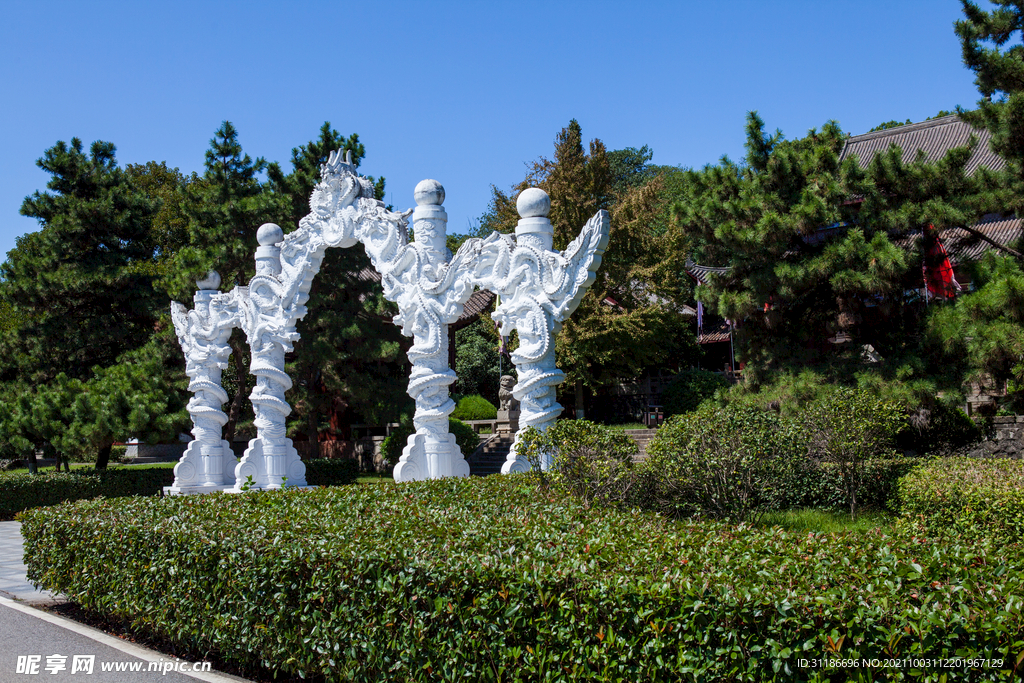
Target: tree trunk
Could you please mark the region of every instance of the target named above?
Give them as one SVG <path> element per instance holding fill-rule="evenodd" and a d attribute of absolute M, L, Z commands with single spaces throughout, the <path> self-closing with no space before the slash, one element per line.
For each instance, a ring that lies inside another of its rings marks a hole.
<path fill-rule="evenodd" d="M 36 447 L 37 446 L 33 445 L 28 454 L 26 459 L 27 461 L 29 472 L 31 474 L 38 474 L 38 465 L 36 455 Z"/>
<path fill-rule="evenodd" d="M 1017 251 L 1007 246 L 1000 244 L 987 236 L 980 231 L 974 228 L 965 226 L 961 226 L 962 229 L 984 241 L 994 247 L 998 250 L 1006 253 L 1020 260 L 1024 260 L 1024 255 Z"/>
<path fill-rule="evenodd" d="M 243 403 L 247 394 L 248 369 L 245 362 L 245 348 L 238 334 L 233 333 L 229 341 L 232 350 L 236 372 L 236 392 L 229 409 L 227 422 L 224 428 L 223 438 L 230 443 L 234 440 L 236 425 L 241 413 Z"/>
<path fill-rule="evenodd" d="M 307 416 L 307 433 L 310 444 L 310 458 L 316 458 L 320 457 L 319 446 L 318 421 L 318 417 L 314 402 L 311 399 L 308 403 Z"/>
<path fill-rule="evenodd" d="M 96 470 L 105 470 L 108 464 L 113 442 L 108 442 L 99 449 L 95 466 Z"/>
<path fill-rule="evenodd" d="M 582 380 L 577 380 L 575 384 L 575 400 L 576 404 L 575 409 L 576 419 L 585 419 L 584 398 L 584 385 Z"/>

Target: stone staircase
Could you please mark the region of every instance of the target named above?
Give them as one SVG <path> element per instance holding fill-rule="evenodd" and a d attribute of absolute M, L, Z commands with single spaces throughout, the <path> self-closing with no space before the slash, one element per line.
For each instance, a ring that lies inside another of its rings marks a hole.
<path fill-rule="evenodd" d="M 657 429 L 633 429 L 629 430 L 625 430 L 625 434 L 631 438 L 637 443 L 639 450 L 637 454 L 633 457 L 634 462 L 641 461 L 647 457 L 646 449 L 648 444 L 654 437 L 657 432 Z"/>
<path fill-rule="evenodd" d="M 485 476 L 499 473 L 509 453 L 514 440 L 514 434 L 496 434 L 481 444 L 467 459 L 470 469 L 471 476 Z"/>

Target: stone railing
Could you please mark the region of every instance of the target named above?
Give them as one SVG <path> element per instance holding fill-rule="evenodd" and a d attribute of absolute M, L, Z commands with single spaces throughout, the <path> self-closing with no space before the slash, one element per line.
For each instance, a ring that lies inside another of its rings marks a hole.
<path fill-rule="evenodd" d="M 1024 458 L 1024 415 L 1014 415 L 1012 416 L 997 416 L 992 418 L 992 429 L 987 437 L 970 452 L 971 457 L 984 457 L 1020 459 Z"/>

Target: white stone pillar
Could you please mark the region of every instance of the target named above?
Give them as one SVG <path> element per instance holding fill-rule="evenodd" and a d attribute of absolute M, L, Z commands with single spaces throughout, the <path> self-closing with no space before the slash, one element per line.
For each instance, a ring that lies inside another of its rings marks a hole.
<path fill-rule="evenodd" d="M 196 282 L 198 289 L 194 296 L 194 307 L 192 313 L 186 313 L 180 304 L 172 304 L 172 317 L 187 360 L 186 373 L 190 379 L 189 390 L 195 393 L 186 406 L 194 425 L 192 432 L 194 438 L 174 468 L 175 482 L 164 490 L 168 495 L 222 490 L 233 485 L 235 459 L 228 443 L 222 439 L 222 429 L 228 419 L 221 407 L 229 398 L 221 386 L 221 375 L 231 351 L 226 342 L 234 326 L 232 316 L 225 317 L 216 309 L 220 276 L 211 270 L 205 278 Z"/>
<path fill-rule="evenodd" d="M 291 410 L 284 393 L 292 387 L 292 381 L 284 369 L 285 339 L 294 335 L 294 325 L 289 327 L 281 317 L 281 284 L 277 277 L 281 272 L 279 243 L 285 238 L 280 226 L 269 223 L 261 226 L 257 232 L 256 273 L 249 286 L 249 295 L 256 321 L 250 333 L 251 364 L 250 371 L 257 379 L 250 397 L 254 409 L 257 438 L 253 439 L 235 470 L 235 491 L 247 487 L 269 489 L 305 485 L 305 468 L 290 440 L 286 438 L 286 419 Z"/>
<path fill-rule="evenodd" d="M 444 189 L 436 180 L 423 180 L 416 186 L 414 195 L 417 206 L 413 212 L 413 231 L 415 242 L 409 246 L 415 250 L 419 264 L 403 282 L 403 292 L 399 297 L 400 319 L 414 322 L 403 325 L 403 331 L 412 330 L 414 342 L 407 355 L 413 365 L 407 392 L 417 403 L 413 421 L 416 431 L 409 439 L 393 475 L 396 481 L 407 481 L 469 475 L 468 465 L 448 427 L 448 418 L 456 407 L 449 395 L 449 386 L 457 379 L 454 371 L 448 367 L 448 314 L 456 310 L 461 312 L 461 305 L 453 307 L 451 299 L 457 295 L 449 288 L 432 286 L 442 279 L 451 256 L 446 244 L 447 215 L 443 207 Z"/>
<path fill-rule="evenodd" d="M 554 423 L 562 411 L 562 407 L 556 400 L 557 386 L 564 380 L 565 374 L 556 367 L 555 335 L 561 329 L 561 322 L 554 319 L 544 298 L 542 266 L 535 275 L 534 285 L 539 291 L 530 291 L 525 287 L 519 298 L 536 304 L 521 310 L 515 326 L 519 333 L 520 347 L 510 355 L 516 367 L 518 380 L 512 391 L 515 398 L 520 401 L 519 429 L 508 459 L 502 469 L 503 474 L 528 468 L 528 463 L 516 454 L 519 433 L 527 427 L 533 427 L 543 432 Z M 545 264 L 545 255 L 553 251 L 553 226 L 549 218 L 551 204 L 548 194 L 539 188 L 528 188 L 521 193 L 517 200 L 517 208 L 520 218 L 515 231 L 517 249 L 535 250 L 538 264 Z M 546 471 L 552 463 L 551 454 L 545 453 L 541 455 L 540 467 Z"/>

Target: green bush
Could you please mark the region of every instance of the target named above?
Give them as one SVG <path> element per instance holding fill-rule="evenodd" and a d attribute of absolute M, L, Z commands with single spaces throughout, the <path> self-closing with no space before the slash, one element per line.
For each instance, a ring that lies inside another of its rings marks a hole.
<path fill-rule="evenodd" d="M 812 459 L 832 465 L 839 474 L 851 517 L 856 513 L 857 494 L 865 474 L 865 464 L 867 460 L 884 456 L 893 457 L 896 437 L 906 426 L 904 412 L 900 404 L 875 397 L 864 390 L 836 387 L 813 401 L 801 415 L 800 420 L 809 455 Z"/>
<path fill-rule="evenodd" d="M 982 428 L 977 424 L 957 406 L 949 406 L 942 403 L 937 403 L 930 408 L 920 408 L 912 413 L 909 422 L 909 428 L 904 430 L 898 437 L 900 447 L 923 454 L 949 455 L 971 444 L 981 440 L 984 435 Z"/>
<path fill-rule="evenodd" d="M 408 437 L 414 433 L 415 429 L 410 421 L 402 421 L 384 440 L 381 445 L 382 458 L 393 467 L 397 464 L 407 443 Z"/>
<path fill-rule="evenodd" d="M 697 409 L 703 401 L 713 397 L 717 389 L 729 387 L 729 382 L 719 374 L 710 371 L 699 369 L 691 369 L 680 373 L 665 389 L 662 396 L 663 409 L 666 416 L 670 416 L 690 412 Z"/>
<path fill-rule="evenodd" d="M 950 532 L 972 539 L 987 539 L 997 543 L 1019 543 L 1024 536 L 1024 461 L 1019 460 L 946 457 L 933 460 L 927 464 L 910 472 L 898 483 L 903 525 L 934 535 Z"/>
<path fill-rule="evenodd" d="M 455 436 L 457 444 L 464 457 L 468 457 L 480 445 L 480 438 L 475 432 L 472 427 L 457 419 L 449 419 L 449 431 Z"/>
<path fill-rule="evenodd" d="M 720 407 L 708 403 L 695 411 L 669 418 L 646 448 L 648 455 L 640 468 L 648 496 L 646 503 L 671 516 L 701 515 L 716 518 L 753 521 L 766 511 L 779 509 L 785 496 L 785 483 L 805 456 L 801 432 L 796 422 L 748 405 Z"/>
<path fill-rule="evenodd" d="M 350 484 L 355 482 L 359 472 L 358 461 L 349 459 L 312 459 L 303 461 L 306 468 L 306 481 L 309 486 L 333 486 Z"/>
<path fill-rule="evenodd" d="M 110 498 L 126 496 L 151 496 L 161 492 L 163 487 L 173 484 L 173 471 L 168 468 L 129 468 L 131 469 L 91 470 L 80 469 L 69 472 L 57 472 L 48 470 L 36 475 L 25 473 L 11 473 L 0 477 L 0 519 L 10 519 L 19 512 L 37 506 L 49 506 L 64 502 L 103 496 Z"/>
<path fill-rule="evenodd" d="M 821 534 L 709 522 L 674 522 L 644 512 L 586 507 L 570 496 L 550 490 L 541 495 L 530 477 L 510 476 L 241 494 L 86 501 L 25 513 L 22 530 L 30 579 L 80 604 L 172 642 L 183 657 L 215 653 L 245 666 L 265 666 L 290 676 L 338 681 L 559 680 L 590 681 L 848 680 L 852 671 L 840 661 L 984 658 L 992 664 L 955 670 L 977 681 L 1008 680 L 1008 668 L 1024 651 L 1024 549 L 985 541 L 967 544 L 869 532 Z M 887 680 L 938 679 L 939 669 L 929 666 L 873 670 Z M 823 659 L 824 669 L 798 665 L 799 659 Z"/>
<path fill-rule="evenodd" d="M 606 503 L 631 502 L 638 482 L 632 475 L 632 458 L 638 451 L 637 443 L 622 431 L 585 420 L 559 420 L 543 433 L 531 427 L 519 435 L 518 452 L 536 466 L 542 463 L 546 454 L 554 461 L 547 475 L 554 485 L 570 493 L 587 505 L 595 501 Z"/>
<path fill-rule="evenodd" d="M 410 422 L 403 422 L 381 443 L 381 450 L 383 458 L 393 466 L 397 464 L 407 443 L 408 438 L 416 431 Z M 449 418 L 449 431 L 456 437 L 456 441 L 464 456 L 468 457 L 479 445 L 479 438 L 470 426 L 458 420 Z"/>
<path fill-rule="evenodd" d="M 460 399 L 454 412 L 452 413 L 451 418 L 459 420 L 486 420 L 495 419 L 497 415 L 497 408 L 487 400 L 481 396 L 477 395 L 470 395 Z"/>
<path fill-rule="evenodd" d="M 848 497 L 840 469 L 830 462 L 819 462 L 808 458 L 800 461 L 784 480 L 780 492 L 780 509 L 796 508 L 849 509 Z M 892 455 L 869 458 L 862 463 L 863 471 L 857 482 L 856 499 L 859 507 L 878 510 L 898 511 L 898 480 L 923 461 L 917 458 Z"/>

